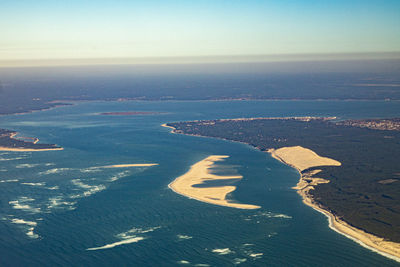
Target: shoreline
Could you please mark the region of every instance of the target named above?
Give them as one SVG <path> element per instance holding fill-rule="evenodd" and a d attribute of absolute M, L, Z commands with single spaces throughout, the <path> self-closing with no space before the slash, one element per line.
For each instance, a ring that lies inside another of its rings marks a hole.
<path fill-rule="evenodd" d="M 293 187 L 302 198 L 302 202 L 306 205 L 323 214 L 328 218 L 329 228 L 342 235 L 354 241 L 363 247 L 400 263 L 400 244 L 395 242 L 387 241 L 382 238 L 368 233 L 360 229 L 350 225 L 345 221 L 341 219 L 317 203 L 309 193 L 309 191 L 319 184 L 326 183 L 330 181 L 320 178 L 313 177 L 321 170 L 316 170 L 302 174 L 303 169 L 300 168 L 295 164 L 288 162 L 282 157 L 276 154 L 276 149 L 269 149 L 267 152 L 274 158 L 283 163 L 297 170 L 300 176 L 299 181 L 295 187 Z"/>
<path fill-rule="evenodd" d="M 237 186 L 231 186 L 199 187 L 192 187 L 197 185 L 201 185 L 208 181 L 228 180 L 235 179 L 241 179 L 243 176 L 224 176 L 212 174 L 209 169 L 213 167 L 215 162 L 221 161 L 230 156 L 216 155 L 212 155 L 192 165 L 188 171 L 175 179 L 167 186 L 173 191 L 178 194 L 203 202 L 216 205 L 241 209 L 257 209 L 261 206 L 229 202 L 226 198 L 227 195 L 235 190 Z"/>
<path fill-rule="evenodd" d="M 350 225 L 345 221 L 339 218 L 325 209 L 319 206 L 308 193 L 312 186 L 316 186 L 321 183 L 329 182 L 330 181 L 319 178 L 314 178 L 303 175 L 300 169 L 293 165 L 285 161 L 274 153 L 276 149 L 270 149 L 267 151 L 260 151 L 269 153 L 275 159 L 295 169 L 299 172 L 300 177 L 299 181 L 295 187 L 293 187 L 302 198 L 303 203 L 326 216 L 328 219 L 330 229 L 352 240 L 365 248 L 400 263 L 400 243 L 390 242 L 392 241 L 386 241 L 382 238 L 368 233 L 360 229 Z M 160 126 L 172 129 L 170 133 L 181 134 L 185 133 L 177 131 L 175 127 L 170 126 L 165 123 Z M 186 134 L 184 135 L 207 137 L 206 136 Z M 221 138 L 224 140 L 233 141 L 227 139 Z M 308 177 L 308 181 L 305 181 Z M 256 146 L 255 148 L 259 150 Z M 319 173 L 317 172 L 313 174 Z"/>

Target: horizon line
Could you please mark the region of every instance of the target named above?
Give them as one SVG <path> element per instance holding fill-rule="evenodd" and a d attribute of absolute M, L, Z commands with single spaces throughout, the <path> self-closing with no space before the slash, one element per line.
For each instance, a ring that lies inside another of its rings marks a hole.
<path fill-rule="evenodd" d="M 180 56 L 150 57 L 132 57 L 120 58 L 116 57 L 90 58 L 62 58 L 40 59 L 28 59 L 0 60 L 0 68 L 36 67 L 86 66 L 105 65 L 169 65 L 200 64 L 218 64 L 241 63 L 257 63 L 280 62 L 290 62 L 345 61 L 370 60 L 377 60 L 400 59 L 400 51 L 394 51 L 392 52 L 360 52 L 356 53 L 352 52 L 344 53 L 319 53 L 297 54 L 272 54 L 250 55 L 220 55 L 198 56 Z"/>

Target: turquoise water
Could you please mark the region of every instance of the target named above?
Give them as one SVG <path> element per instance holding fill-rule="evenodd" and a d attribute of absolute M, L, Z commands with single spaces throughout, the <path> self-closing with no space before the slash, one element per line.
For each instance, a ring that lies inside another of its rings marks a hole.
<path fill-rule="evenodd" d="M 0 117 L 0 127 L 16 130 L 25 136 L 38 137 L 42 143 L 56 143 L 63 147 L 64 151 L 32 152 L 0 152 L 0 266 L 105 266 L 109 265 L 154 266 L 306 266 L 397 266 L 396 262 L 370 251 L 329 229 L 326 217 L 303 204 L 300 197 L 291 187 L 297 183 L 299 176 L 295 170 L 276 161 L 267 154 L 243 144 L 214 139 L 172 134 L 160 125 L 167 122 L 204 119 L 270 116 L 337 116 L 341 118 L 400 117 L 399 102 L 361 101 L 233 101 L 193 102 L 89 102 L 29 114 Z M 212 154 L 229 155 L 229 159 L 219 163 L 216 172 L 243 175 L 243 179 L 234 183 L 238 188 L 230 197 L 237 202 L 263 206 L 258 210 L 243 210 L 207 204 L 178 195 L 167 187 L 170 182 L 187 171 L 192 164 Z M 135 116 L 104 116 L 97 113 L 117 111 L 154 111 L 160 114 Z M 159 166 L 127 168 L 97 168 L 101 166 L 130 163 L 158 163 Z"/>

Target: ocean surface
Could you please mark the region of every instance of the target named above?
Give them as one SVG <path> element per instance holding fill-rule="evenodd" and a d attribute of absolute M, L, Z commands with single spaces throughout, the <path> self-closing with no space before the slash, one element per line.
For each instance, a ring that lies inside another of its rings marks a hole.
<path fill-rule="evenodd" d="M 326 217 L 302 203 L 301 198 L 291 187 L 297 183 L 299 175 L 296 171 L 248 145 L 221 140 L 172 134 L 168 128 L 160 127 L 162 123 L 189 120 L 247 117 L 294 116 L 336 116 L 341 119 L 358 118 L 400 117 L 400 101 L 214 101 L 150 102 L 128 101 L 124 102 L 82 102 L 45 111 L 0 117 L 0 127 L 18 131 L 21 136 L 39 137 L 41 143 L 55 143 L 63 147 L 64 151 L 22 152 L 0 152 L 0 266 L 9 266 L 244 266 L 398 266 L 399 264 L 365 248 L 330 229 Z M 169 183 L 187 171 L 191 165 L 210 155 L 230 155 L 228 159 L 218 163 L 214 171 L 220 174 L 241 174 L 243 179 L 234 183 L 238 188 L 230 196 L 233 201 L 262 206 L 257 210 L 244 210 L 206 204 L 177 194 L 168 188 Z M 151 115 L 123 116 L 106 116 L 98 113 L 136 111 L 157 112 Z M 110 164 L 158 163 L 157 167 L 101 168 Z"/>

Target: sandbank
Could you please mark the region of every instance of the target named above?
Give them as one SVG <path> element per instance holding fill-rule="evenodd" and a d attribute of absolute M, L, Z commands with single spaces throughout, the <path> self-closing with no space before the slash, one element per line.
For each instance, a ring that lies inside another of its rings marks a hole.
<path fill-rule="evenodd" d="M 204 202 L 216 205 L 224 206 L 242 209 L 256 209 L 261 207 L 259 206 L 247 204 L 233 203 L 226 199 L 227 195 L 235 190 L 237 186 L 200 187 L 194 187 L 194 185 L 200 185 L 205 183 L 203 182 L 211 181 L 233 179 L 240 179 L 243 177 L 239 175 L 233 176 L 223 176 L 212 174 L 210 171 L 216 161 L 222 161 L 230 156 L 218 155 L 212 155 L 192 165 L 189 171 L 177 178 L 171 183 L 168 186 L 175 192 L 182 195 Z"/>
<path fill-rule="evenodd" d="M 400 262 L 400 244 L 395 242 L 387 241 L 380 237 L 375 236 L 350 225 L 324 207 L 315 202 L 309 191 L 314 189 L 315 186 L 322 183 L 329 183 L 329 181 L 321 178 L 313 177 L 322 170 L 314 170 L 301 173 L 310 167 L 327 166 L 340 166 L 341 163 L 332 159 L 320 156 L 311 150 L 300 146 L 296 146 L 292 147 L 285 147 L 277 149 L 269 149 L 268 152 L 276 159 L 298 170 L 301 176 L 298 183 L 294 189 L 296 189 L 298 194 L 301 195 L 305 204 L 322 213 L 329 218 L 329 227 L 335 231 L 349 238 L 363 246 L 393 260 Z"/>

